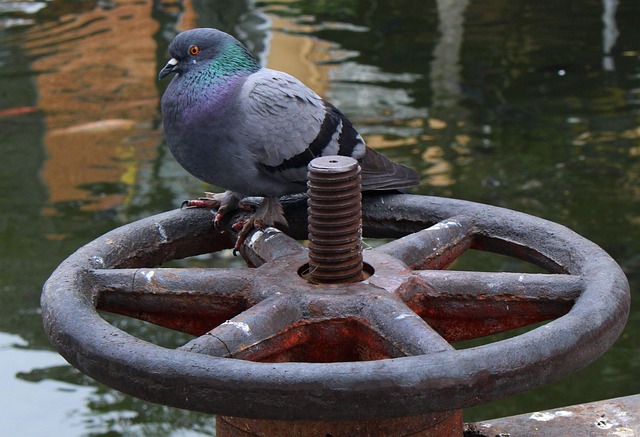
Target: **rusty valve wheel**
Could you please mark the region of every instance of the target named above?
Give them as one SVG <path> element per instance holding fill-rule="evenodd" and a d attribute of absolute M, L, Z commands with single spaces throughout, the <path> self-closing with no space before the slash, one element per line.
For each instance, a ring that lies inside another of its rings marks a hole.
<path fill-rule="evenodd" d="M 346 284 L 312 284 L 301 276 L 308 267 L 307 249 L 295 239 L 306 239 L 306 202 L 297 198 L 284 205 L 290 223 L 286 234 L 271 228 L 253 233 L 240 251 L 250 268 L 153 268 L 167 261 L 233 247 L 233 233 L 213 229 L 209 210 L 175 210 L 123 226 L 84 246 L 62 263 L 44 286 L 42 305 L 46 332 L 59 352 L 72 364 L 95 379 L 124 392 L 157 403 L 221 415 L 281 420 L 358 420 L 399 417 L 459 409 L 501 398 L 555 381 L 587 365 L 601 355 L 621 333 L 629 311 L 629 287 L 622 270 L 602 249 L 561 225 L 513 211 L 459 200 L 409 195 L 364 196 L 362 217 L 364 235 L 396 239 L 364 253 L 365 280 Z M 119 330 L 100 317 L 98 310 L 127 315 L 194 335 L 193 340 L 175 349 L 160 347 Z M 534 263 L 549 273 L 541 274 L 443 270 L 468 249 L 495 252 Z M 518 336 L 477 347 L 457 350 L 450 344 L 548 320 L 553 320 Z"/>

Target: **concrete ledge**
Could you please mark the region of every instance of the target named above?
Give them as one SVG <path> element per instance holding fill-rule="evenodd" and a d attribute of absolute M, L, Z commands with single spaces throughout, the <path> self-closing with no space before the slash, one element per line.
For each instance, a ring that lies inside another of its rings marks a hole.
<path fill-rule="evenodd" d="M 630 396 L 538 412 L 485 421 L 465 425 L 465 436 L 470 437 L 475 436 L 498 437 L 545 436 L 562 437 L 595 436 L 640 437 L 640 394 Z"/>

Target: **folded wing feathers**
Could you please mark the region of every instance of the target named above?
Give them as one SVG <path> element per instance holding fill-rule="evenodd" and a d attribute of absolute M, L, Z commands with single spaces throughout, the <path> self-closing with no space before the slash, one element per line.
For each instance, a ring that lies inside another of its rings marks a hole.
<path fill-rule="evenodd" d="M 247 122 L 259 124 L 260 138 L 248 138 L 249 143 L 253 145 L 260 164 L 261 170 L 281 179 L 293 182 L 304 182 L 306 178 L 307 164 L 315 157 L 330 155 L 352 156 L 360 161 L 363 190 L 383 190 L 409 187 L 419 184 L 419 175 L 413 169 L 393 162 L 373 149 L 366 147 L 364 141 L 349 121 L 336 107 L 325 101 L 295 78 L 285 73 L 264 69 L 253 75 L 247 83 L 248 89 Z"/>

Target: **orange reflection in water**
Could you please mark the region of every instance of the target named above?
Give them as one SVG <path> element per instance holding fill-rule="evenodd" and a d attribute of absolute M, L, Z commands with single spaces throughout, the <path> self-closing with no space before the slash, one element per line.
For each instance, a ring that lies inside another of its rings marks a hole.
<path fill-rule="evenodd" d="M 122 203 L 127 194 L 119 193 L 96 197 L 86 187 L 99 182 L 120 182 L 129 185 L 135 177 L 135 167 L 141 159 L 153 159 L 161 134 L 152 128 L 154 120 L 158 119 L 158 92 L 156 86 L 156 47 L 152 36 L 159 26 L 151 17 L 151 2 L 124 2 L 109 10 L 98 9 L 67 17 L 62 17 L 56 25 L 46 24 L 32 28 L 25 37 L 27 50 L 38 56 L 31 66 L 41 74 L 35 76 L 39 94 L 39 107 L 44 111 L 47 128 L 44 141 L 48 156 L 43 172 L 43 177 L 49 189 L 51 203 L 73 200 L 89 200 L 93 202 L 86 208 L 103 209 Z"/>

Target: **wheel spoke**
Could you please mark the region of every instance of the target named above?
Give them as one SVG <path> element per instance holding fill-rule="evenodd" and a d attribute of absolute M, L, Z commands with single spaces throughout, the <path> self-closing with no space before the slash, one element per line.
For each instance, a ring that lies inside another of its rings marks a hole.
<path fill-rule="evenodd" d="M 423 318 L 450 342 L 480 337 L 560 317 L 569 311 L 583 289 L 583 281 L 581 277 L 569 275 L 446 271 L 419 271 L 409 278 L 398 290 L 398 294 L 407 305 Z"/>
<path fill-rule="evenodd" d="M 279 259 L 285 256 L 301 256 L 306 253 L 306 249 L 299 242 L 274 228 L 270 227 L 263 230 L 257 230 L 252 233 L 240 250 L 240 252 L 248 264 L 257 267 L 265 263 Z"/>
<path fill-rule="evenodd" d="M 444 269 L 469 248 L 473 238 L 471 221 L 462 217 L 454 217 L 442 221 L 428 228 L 393 241 L 377 248 L 376 250 L 392 256 L 402 261 L 413 269 Z"/>
<path fill-rule="evenodd" d="M 221 357 L 245 359 L 257 361 L 265 361 L 263 353 L 272 354 L 276 351 L 268 341 L 287 333 L 289 328 L 299 323 L 304 317 L 298 306 L 294 304 L 296 298 L 283 299 L 279 296 L 274 296 L 250 308 L 179 348 L 186 351 Z"/>
<path fill-rule="evenodd" d="M 387 341 L 397 351 L 394 356 L 405 356 L 435 353 L 453 349 L 448 342 L 411 309 L 403 303 L 395 299 L 389 297 L 376 300 L 374 305 L 369 305 L 364 314 L 372 329 Z"/>
<path fill-rule="evenodd" d="M 248 307 L 247 299 L 255 273 L 255 269 L 242 269 L 153 268 L 149 269 L 101 269 L 92 271 L 95 292 L 94 297 L 97 309 L 140 319 L 162 326 L 196 335 L 203 333 L 241 312 Z"/>

